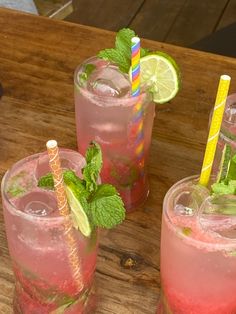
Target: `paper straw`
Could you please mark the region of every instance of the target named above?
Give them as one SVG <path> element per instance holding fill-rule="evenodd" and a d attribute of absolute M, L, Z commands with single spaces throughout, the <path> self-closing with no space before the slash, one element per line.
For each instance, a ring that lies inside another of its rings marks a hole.
<path fill-rule="evenodd" d="M 134 37 L 131 40 L 132 45 L 131 48 L 132 55 L 131 56 L 132 76 L 132 96 L 136 96 L 140 95 L 140 40 L 138 37 Z"/>
<path fill-rule="evenodd" d="M 140 39 L 137 37 L 133 37 L 131 40 L 132 45 L 131 48 L 132 56 L 131 54 L 132 77 L 132 95 L 133 97 L 137 97 L 137 102 L 135 106 L 134 105 L 133 116 L 133 126 L 135 138 L 136 139 L 135 144 L 135 154 L 140 162 L 141 167 L 145 166 L 144 165 L 144 144 L 143 121 L 143 112 L 142 101 L 140 95 Z"/>
<path fill-rule="evenodd" d="M 212 117 L 207 143 L 204 157 L 199 183 L 204 186 L 207 186 L 209 181 L 212 167 L 214 159 L 216 148 L 219 136 L 222 121 L 225 107 L 226 100 L 228 93 L 231 78 L 227 75 L 222 75 L 220 78 L 218 89 L 216 97 L 215 104 Z"/>
<path fill-rule="evenodd" d="M 76 240 L 74 236 L 73 229 L 73 225 L 71 219 L 68 219 L 68 215 L 70 214 L 70 210 L 67 201 L 66 193 L 64 188 L 63 175 L 59 155 L 57 143 L 55 140 L 49 140 L 46 145 L 49 157 L 49 162 L 53 177 L 54 181 L 55 192 L 57 200 L 58 207 L 60 215 L 64 216 L 66 218 L 64 223 L 65 233 L 65 240 L 66 240 L 69 253 L 68 252 L 69 261 L 71 268 L 72 274 L 75 281 L 80 292 L 83 288 L 83 283 L 80 266 L 81 264 L 80 258 L 79 258 Z"/>

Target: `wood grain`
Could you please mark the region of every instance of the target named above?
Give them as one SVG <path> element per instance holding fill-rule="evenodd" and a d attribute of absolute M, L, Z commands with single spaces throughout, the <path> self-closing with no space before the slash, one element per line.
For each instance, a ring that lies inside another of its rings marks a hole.
<path fill-rule="evenodd" d="M 186 0 L 176 21 L 173 23 L 169 32 L 165 39 L 166 42 L 185 46 L 189 46 L 193 43 L 212 33 L 215 29 L 215 28 L 228 1 L 229 0 L 202 1 Z"/>
<path fill-rule="evenodd" d="M 164 41 L 173 24 L 177 18 L 186 0 L 173 0 L 169 1 L 163 0 L 146 0 L 145 2 L 135 17 L 129 25 L 129 27 L 135 30 L 139 36 L 146 38 L 160 41 Z"/>
<path fill-rule="evenodd" d="M 182 89 L 173 101 L 165 105 L 157 106 L 151 148 L 149 165 L 151 193 L 146 204 L 132 213 L 128 214 L 125 222 L 117 228 L 101 235 L 96 277 L 98 305 L 97 313 L 132 314 L 148 314 L 155 313 L 160 291 L 159 255 L 162 201 L 167 190 L 176 181 L 186 176 L 199 172 L 207 135 L 208 116 L 210 109 L 213 105 L 219 77 L 223 72 L 232 76 L 233 86 L 236 79 L 236 60 L 147 40 L 143 40 L 141 44 L 154 50 L 162 50 L 172 55 L 180 66 L 182 71 Z M 30 154 L 45 150 L 45 143 L 50 138 L 57 139 L 61 147 L 76 149 L 76 138 L 74 118 L 73 89 L 73 73 L 76 66 L 86 58 L 97 53 L 100 49 L 113 46 L 114 36 L 112 32 L 15 12 L 0 9 L 0 81 L 3 85 L 4 93 L 0 103 L 1 112 L 0 119 L 0 176 L 4 173 L 13 163 Z M 12 309 L 13 284 L 14 280 L 8 253 L 1 208 L 0 218 L 0 313 L 11 313 Z"/>
<path fill-rule="evenodd" d="M 112 0 L 96 0 L 98 1 L 90 0 L 78 0 L 74 2 L 75 11 L 65 19 L 72 22 L 103 28 L 110 30 L 117 31 L 122 28 L 128 26 L 130 22 L 137 12 L 141 6 L 144 0 L 120 0 L 116 1 Z"/>
<path fill-rule="evenodd" d="M 231 24 L 236 22 L 236 0 L 230 0 L 224 11 L 223 13 L 222 11 L 222 16 L 217 26 L 217 30 L 218 30 Z"/>

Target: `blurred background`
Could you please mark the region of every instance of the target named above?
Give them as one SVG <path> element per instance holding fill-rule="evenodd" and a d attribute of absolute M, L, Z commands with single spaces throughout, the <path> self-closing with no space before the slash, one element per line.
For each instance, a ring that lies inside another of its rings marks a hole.
<path fill-rule="evenodd" d="M 139 36 L 146 38 L 169 43 L 181 46 L 189 47 L 230 56 L 236 56 L 236 46 L 233 44 L 236 33 L 236 0 L 215 0 L 211 1 L 201 0 L 14 0 L 0 0 L 0 5 L 14 8 L 57 19 L 63 19 L 72 22 L 101 28 L 114 31 L 118 31 L 120 28 L 127 27 L 134 29 Z"/>

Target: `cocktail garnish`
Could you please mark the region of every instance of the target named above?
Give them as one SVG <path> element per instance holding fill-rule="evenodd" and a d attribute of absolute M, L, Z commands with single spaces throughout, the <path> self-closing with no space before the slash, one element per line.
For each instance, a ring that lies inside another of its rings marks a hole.
<path fill-rule="evenodd" d="M 123 72 L 128 73 L 130 69 L 131 63 L 131 39 L 136 36 L 135 32 L 132 30 L 128 28 L 123 28 L 117 33 L 115 43 L 115 48 L 111 48 L 102 50 L 98 53 L 98 57 L 111 62 L 118 65 L 119 69 Z M 148 54 L 149 50 L 147 49 L 141 48 L 140 53 L 141 57 L 143 57 Z"/>
<path fill-rule="evenodd" d="M 86 236 L 90 236 L 93 226 L 108 228 L 112 228 L 122 222 L 125 217 L 125 210 L 123 202 L 116 189 L 111 184 L 98 184 L 97 181 L 102 165 L 102 156 L 100 146 L 93 141 L 86 152 L 86 166 L 82 169 L 83 179 L 79 178 L 72 170 L 65 170 L 63 176 L 67 191 L 68 201 L 74 216 L 74 223 L 75 227 L 79 227 L 80 231 Z M 38 186 L 42 188 L 53 189 L 54 186 L 51 173 L 39 178 Z"/>
<path fill-rule="evenodd" d="M 223 149 L 222 154 L 221 160 L 217 177 L 217 181 L 211 185 L 212 192 L 216 195 L 223 195 L 230 194 L 235 195 L 236 193 L 236 154 L 231 157 L 232 153 L 232 152 L 231 148 L 229 144 L 225 144 Z"/>
<path fill-rule="evenodd" d="M 221 182 L 212 184 L 211 188 L 213 193 L 219 195 L 231 194 L 235 194 L 236 186 L 234 186 L 233 182 L 236 182 L 236 181 L 229 181 L 229 183 Z"/>
<path fill-rule="evenodd" d="M 153 101 L 160 104 L 165 103 L 169 101 L 174 98 L 179 90 L 181 85 L 180 70 L 174 59 L 169 55 L 163 52 L 158 51 L 154 52 L 151 52 L 146 56 L 140 59 L 141 75 L 141 86 L 146 86 L 149 92 L 151 93 Z"/>
<path fill-rule="evenodd" d="M 148 49 L 140 48 L 141 87 L 145 86 L 152 95 L 153 101 L 157 103 L 165 103 L 175 97 L 180 88 L 180 70 L 173 58 L 166 53 L 157 51 L 158 52 L 152 52 Z M 98 53 L 98 57 L 116 64 L 122 72 L 129 73 L 130 79 L 132 81 L 131 52 L 131 48 L 132 44 L 131 41 L 136 35 L 133 30 L 126 28 L 121 30 L 116 34 L 115 48 L 105 49 Z"/>

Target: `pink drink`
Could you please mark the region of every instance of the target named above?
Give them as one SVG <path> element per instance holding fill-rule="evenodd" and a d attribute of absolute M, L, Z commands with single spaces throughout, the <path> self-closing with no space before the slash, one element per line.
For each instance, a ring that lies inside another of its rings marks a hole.
<path fill-rule="evenodd" d="M 87 146 L 93 140 L 100 144 L 103 152 L 103 168 L 101 174 L 102 182 L 110 183 L 116 186 L 122 197 L 127 210 L 133 209 L 145 201 L 149 191 L 147 175 L 147 161 L 151 139 L 152 128 L 155 111 L 155 106 L 150 100 L 147 94 L 141 93 L 141 100 L 143 107 L 143 118 L 144 166 L 135 152 L 139 140 L 136 135 L 138 125 L 134 118 L 134 108 L 138 99 L 131 96 L 131 84 L 127 74 L 121 73 L 116 66 L 101 59 L 91 58 L 78 68 L 75 73 L 75 105 L 78 147 L 80 152 L 84 154 Z M 93 64 L 95 68 L 84 83 L 81 83 L 81 75 L 87 64 Z"/>
<path fill-rule="evenodd" d="M 161 241 L 161 272 L 162 294 L 157 314 L 236 314 L 236 300 L 235 296 L 236 286 L 236 216 L 231 216 L 215 214 L 206 214 L 212 205 L 210 197 L 207 197 L 208 191 L 204 188 L 195 188 L 196 180 L 191 177 L 183 180 L 175 184 L 168 192 L 164 200 Z M 195 209 L 199 206 L 199 212 Z M 185 205 L 189 203 L 188 207 Z"/>
<path fill-rule="evenodd" d="M 16 280 L 14 303 L 14 313 L 37 314 L 60 313 L 76 314 L 83 313 L 89 313 L 91 304 L 90 299 L 93 276 L 96 264 L 97 248 L 97 233 L 95 229 L 89 238 L 84 237 L 79 231 L 73 228 L 73 232 L 76 239 L 79 257 L 81 261 L 80 265 L 84 288 L 80 291 L 73 278 L 71 266 L 69 262 L 67 245 L 64 227 L 65 220 L 71 217 L 63 218 L 58 212 L 56 199 L 53 191 L 43 190 L 37 187 L 37 179 L 50 171 L 47 153 L 31 156 L 16 163 L 6 174 L 2 183 L 2 192 L 4 215 L 8 244 Z M 81 176 L 81 169 L 85 164 L 84 158 L 78 153 L 68 150 L 60 150 L 60 156 L 62 163 L 62 167 L 74 170 L 77 174 Z"/>

